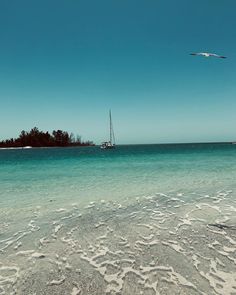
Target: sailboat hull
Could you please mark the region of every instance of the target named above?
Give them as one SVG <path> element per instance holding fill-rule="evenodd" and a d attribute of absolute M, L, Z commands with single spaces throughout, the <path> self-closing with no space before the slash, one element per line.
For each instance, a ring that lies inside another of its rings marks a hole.
<path fill-rule="evenodd" d="M 115 147 L 115 145 L 110 143 L 104 142 L 106 143 L 104 143 L 99 147 L 102 149 L 114 149 Z"/>
<path fill-rule="evenodd" d="M 103 147 L 102 146 L 99 148 L 104 149 L 114 149 L 115 147 L 116 146 Z"/>

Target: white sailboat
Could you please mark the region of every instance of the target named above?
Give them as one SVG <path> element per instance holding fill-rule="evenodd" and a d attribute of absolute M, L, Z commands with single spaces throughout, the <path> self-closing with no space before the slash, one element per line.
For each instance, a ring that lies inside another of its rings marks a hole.
<path fill-rule="evenodd" d="M 109 112 L 109 117 L 110 125 L 109 123 L 110 131 L 110 140 L 102 143 L 100 147 L 102 148 L 100 149 L 110 149 L 115 148 L 115 139 L 113 127 L 111 115 L 111 109 Z"/>

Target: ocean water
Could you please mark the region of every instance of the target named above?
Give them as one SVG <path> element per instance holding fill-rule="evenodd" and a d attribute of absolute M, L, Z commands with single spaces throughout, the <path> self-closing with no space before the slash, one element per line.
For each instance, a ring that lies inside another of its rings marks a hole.
<path fill-rule="evenodd" d="M 236 145 L 226 144 L 180 144 L 178 145 L 136 145 L 118 146 L 113 150 L 102 150 L 98 147 L 25 149 L 19 150 L 0 150 L 0 294 L 70 294 L 74 295 L 91 294 L 136 294 L 148 295 L 160 294 L 236 294 Z"/>

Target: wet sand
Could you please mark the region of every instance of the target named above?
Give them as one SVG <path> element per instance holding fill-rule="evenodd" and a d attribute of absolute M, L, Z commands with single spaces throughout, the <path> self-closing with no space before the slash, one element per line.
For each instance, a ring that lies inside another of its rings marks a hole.
<path fill-rule="evenodd" d="M 236 293 L 236 228 L 236 202 L 232 191 L 221 191 L 211 195 L 185 194 L 180 192 L 168 194 L 157 194 L 149 196 L 137 197 L 134 202 L 122 201 L 122 203 L 101 200 L 88 203 L 85 207 L 75 203 L 62 207 L 57 207 L 56 202 L 46 209 L 43 205 L 28 209 L 23 220 L 18 211 L 21 222 L 17 222 L 17 211 L 15 222 L 10 221 L 14 211 L 5 210 L 1 216 L 0 235 L 0 294 L 34 295 L 39 294 L 69 294 L 73 295 L 92 294 L 122 294 L 126 295 L 140 294 L 144 295 L 165 294 L 222 294 L 227 295 Z"/>

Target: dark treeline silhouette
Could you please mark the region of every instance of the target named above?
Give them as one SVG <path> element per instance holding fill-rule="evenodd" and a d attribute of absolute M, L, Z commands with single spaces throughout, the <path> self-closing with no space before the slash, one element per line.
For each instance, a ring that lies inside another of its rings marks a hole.
<path fill-rule="evenodd" d="M 73 133 L 69 134 L 68 132 L 60 130 L 54 130 L 51 135 L 48 131 L 46 132 L 41 131 L 36 127 L 32 128 L 29 132 L 22 130 L 18 138 L 13 139 L 13 138 L 6 140 L 0 142 L 0 147 L 23 147 L 27 146 L 36 147 L 51 147 L 56 146 L 60 147 L 73 146 L 86 146 L 95 145 L 90 141 L 83 142 L 82 143 L 80 135 L 75 137 Z"/>

